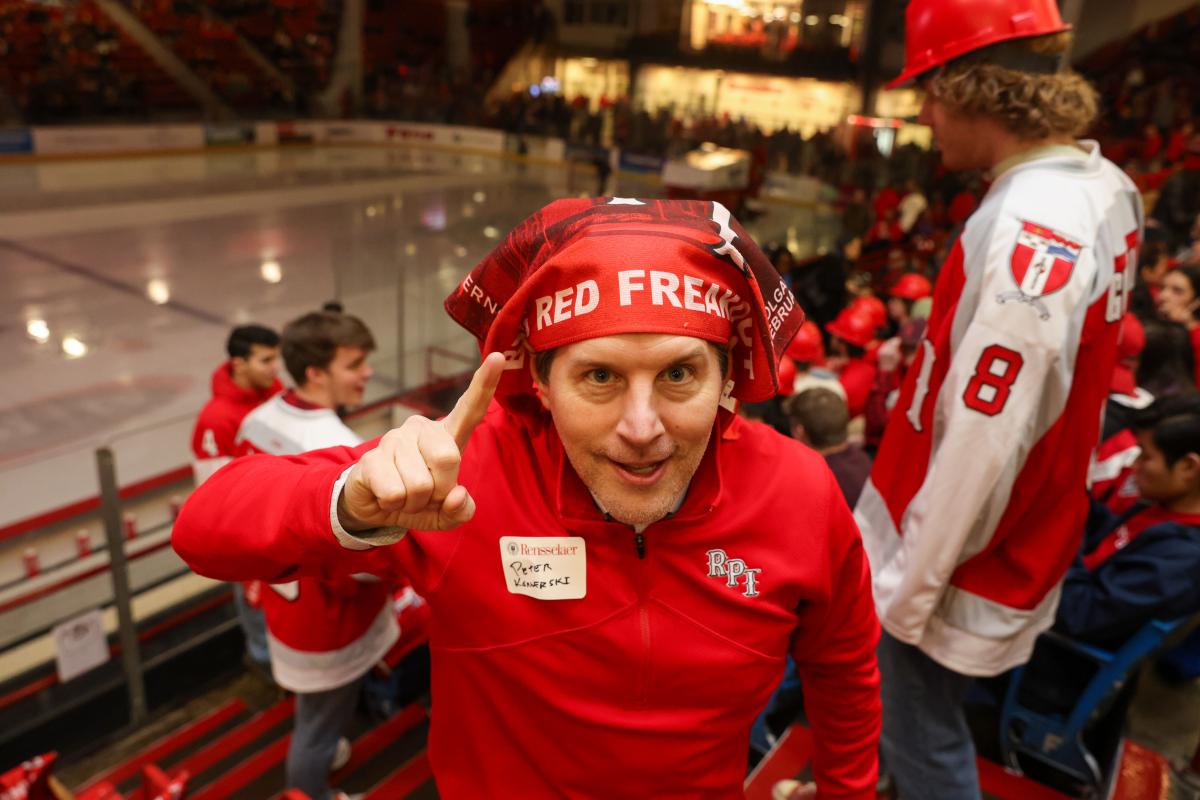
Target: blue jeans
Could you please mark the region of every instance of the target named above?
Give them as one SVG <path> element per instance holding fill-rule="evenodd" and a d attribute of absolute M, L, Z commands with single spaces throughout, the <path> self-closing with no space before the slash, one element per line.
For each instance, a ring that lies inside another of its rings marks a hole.
<path fill-rule="evenodd" d="M 901 642 L 883 631 L 877 652 L 882 683 L 883 725 L 881 743 L 884 760 L 903 800 L 977 800 L 981 797 L 973 743 L 962 704 L 974 679 L 950 670 L 932 660 L 916 647 Z"/>
<path fill-rule="evenodd" d="M 294 727 L 285 766 L 286 786 L 304 791 L 311 800 L 331 800 L 333 792 L 329 784 L 330 769 L 337 750 L 338 741 L 344 734 L 354 716 L 362 683 L 361 677 L 342 687 L 322 692 L 296 693 Z"/>
<path fill-rule="evenodd" d="M 266 626 L 264 614 L 261 608 L 253 608 L 246 603 L 244 587 L 242 583 L 236 581 L 233 585 L 233 593 L 238 619 L 245 638 L 247 653 L 253 661 L 263 666 L 269 671 L 270 667 L 270 659 L 267 641 Z"/>

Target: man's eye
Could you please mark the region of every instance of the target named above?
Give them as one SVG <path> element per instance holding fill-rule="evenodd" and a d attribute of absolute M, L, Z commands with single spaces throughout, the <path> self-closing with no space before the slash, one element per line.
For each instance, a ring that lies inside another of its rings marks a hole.
<path fill-rule="evenodd" d="M 685 381 L 690 377 L 691 373 L 690 369 L 684 366 L 674 366 L 667 369 L 664 373 L 664 375 L 668 381 L 677 383 Z"/>
<path fill-rule="evenodd" d="M 607 369 L 597 368 L 598 369 L 593 369 L 588 372 L 588 378 L 595 383 L 608 383 L 611 379 L 611 374 Z"/>

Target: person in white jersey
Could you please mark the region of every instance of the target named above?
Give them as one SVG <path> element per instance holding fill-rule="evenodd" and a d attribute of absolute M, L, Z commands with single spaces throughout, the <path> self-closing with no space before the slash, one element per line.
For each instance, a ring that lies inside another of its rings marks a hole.
<path fill-rule="evenodd" d="M 888 423 L 872 473 L 854 512 L 869 556 L 877 611 L 884 630 L 879 648 L 884 714 L 882 753 L 904 800 L 978 798 L 978 779 L 962 701 L 973 677 L 997 675 L 1028 660 L 1036 637 L 1053 623 L 1062 579 L 1076 551 L 1087 510 L 1086 478 L 1115 361 L 1118 332 L 1133 284 L 1142 225 L 1141 199 L 1131 181 L 1089 141 L 1076 141 L 1097 113 L 1096 92 L 1063 62 L 1071 36 L 1053 0 L 912 0 L 907 8 L 906 64 L 894 85 L 916 82 L 926 93 L 919 121 L 930 126 L 947 170 L 987 169 L 992 185 L 954 243 L 937 280 L 928 328 Z"/>
<path fill-rule="evenodd" d="M 389 585 L 367 574 L 348 577 L 301 578 L 292 582 L 269 584 L 262 593 L 273 676 L 280 686 L 296 693 L 295 722 L 286 763 L 287 787 L 303 790 L 312 800 L 328 800 L 336 796 L 329 784 L 329 773 L 349 760 L 349 743 L 342 736 L 354 713 L 363 677 L 398 638 L 399 630 L 391 606 Z M 295 386 L 263 404 L 244 418 L 238 434 L 239 453 L 299 454 L 311 450 L 337 446 L 355 447 L 363 441 L 341 421 L 334 409 L 360 404 L 372 371 L 366 359 L 376 345 L 368 328 L 354 316 L 323 310 L 307 314 L 286 325 L 282 333 L 282 357 Z"/>

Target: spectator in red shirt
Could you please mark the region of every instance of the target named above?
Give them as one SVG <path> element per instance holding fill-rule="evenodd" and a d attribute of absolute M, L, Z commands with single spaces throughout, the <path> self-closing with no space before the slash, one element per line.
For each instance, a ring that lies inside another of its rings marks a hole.
<path fill-rule="evenodd" d="M 964 188 L 955 195 L 950 204 L 948 211 L 948 220 L 952 226 L 956 227 L 962 224 L 971 216 L 978 204 L 978 198 L 970 189 Z"/>
<path fill-rule="evenodd" d="M 281 391 L 283 387 L 277 376 L 280 357 L 280 335 L 273 330 L 259 325 L 247 325 L 234 328 L 226 342 L 227 360 L 214 370 L 211 380 L 212 396 L 198 415 L 192 435 L 193 471 L 196 486 L 201 484 L 237 454 L 236 437 L 243 419 L 254 409 Z M 238 617 L 246 642 L 247 665 L 262 677 L 271 674 L 264 616 L 259 604 L 259 583 L 234 583 L 233 594 Z"/>
<path fill-rule="evenodd" d="M 1191 120 L 1187 120 L 1172 132 L 1168 142 L 1165 155 L 1168 162 L 1174 164 L 1181 162 L 1186 154 L 1189 143 L 1195 131 L 1195 126 Z"/>
<path fill-rule="evenodd" d="M 901 199 L 900 193 L 894 188 L 890 186 L 886 186 L 877 192 L 873 201 L 873 211 L 877 220 L 885 219 L 898 209 Z"/>
<path fill-rule="evenodd" d="M 827 326 L 826 331 L 831 337 L 830 348 L 832 355 L 827 361 L 828 368 L 835 372 L 846 393 L 847 403 L 851 419 L 864 413 L 867 400 L 875 379 L 876 367 L 866 359 L 866 349 L 875 341 L 876 322 L 869 313 L 862 309 L 847 308 L 831 323 Z"/>
<path fill-rule="evenodd" d="M 1163 139 L 1161 133 L 1156 125 L 1152 123 L 1148 123 L 1145 127 L 1143 133 L 1139 156 L 1146 161 L 1150 161 L 1159 155 L 1163 148 Z"/>

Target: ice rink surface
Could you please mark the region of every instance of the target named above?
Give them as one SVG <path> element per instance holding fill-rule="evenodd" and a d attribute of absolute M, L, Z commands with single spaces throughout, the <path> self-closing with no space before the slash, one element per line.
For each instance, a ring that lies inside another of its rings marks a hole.
<path fill-rule="evenodd" d="M 533 165 L 496 157 L 455 155 L 414 148 L 280 148 L 196 155 L 0 164 L 0 494 L 0 528 L 98 493 L 93 450 L 107 444 L 115 451 L 122 486 L 187 464 L 193 417 L 209 395 L 209 375 L 222 358 L 228 328 L 251 320 L 275 327 L 334 298 L 369 324 L 379 344 L 368 401 L 421 384 L 429 372 L 459 372 L 478 356 L 474 341 L 445 316 L 441 302 L 476 262 L 518 222 L 553 198 L 590 191 L 595 181 L 560 166 Z M 833 243 L 837 227 L 831 211 L 768 203 L 764 214 L 746 225 L 761 244 L 789 241 L 801 256 Z M 619 196 L 662 196 L 658 182 L 621 174 L 608 189 Z"/>

